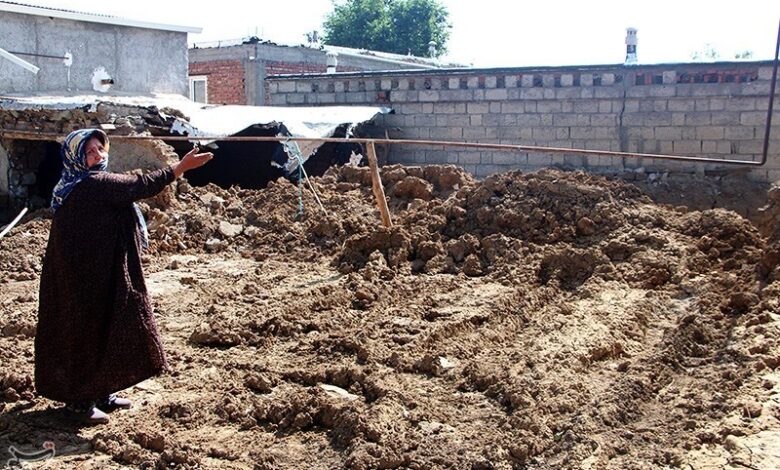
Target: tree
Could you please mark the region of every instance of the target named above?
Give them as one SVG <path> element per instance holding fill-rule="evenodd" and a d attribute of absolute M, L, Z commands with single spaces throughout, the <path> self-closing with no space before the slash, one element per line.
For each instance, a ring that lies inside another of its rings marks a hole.
<path fill-rule="evenodd" d="M 348 47 L 369 49 L 400 54 L 411 54 L 419 56 L 429 56 L 429 42 L 436 42 L 436 58 L 446 53 L 446 44 L 449 37 L 451 26 L 448 21 L 449 11 L 437 0 L 347 0 L 339 5 L 334 2 L 334 10 L 327 16 L 323 26 L 325 44 Z"/>

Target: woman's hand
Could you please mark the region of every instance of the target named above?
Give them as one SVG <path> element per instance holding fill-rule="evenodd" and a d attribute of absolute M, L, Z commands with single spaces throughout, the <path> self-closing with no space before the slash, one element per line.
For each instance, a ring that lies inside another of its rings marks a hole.
<path fill-rule="evenodd" d="M 204 165 L 213 158 L 213 153 L 209 152 L 201 153 L 197 153 L 199 148 L 196 146 L 182 158 L 180 162 L 173 167 L 174 173 L 177 178 L 181 177 L 185 172 L 200 167 Z"/>

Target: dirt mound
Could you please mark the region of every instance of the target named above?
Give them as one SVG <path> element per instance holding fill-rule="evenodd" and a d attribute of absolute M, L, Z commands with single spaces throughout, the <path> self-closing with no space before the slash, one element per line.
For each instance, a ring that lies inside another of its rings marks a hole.
<path fill-rule="evenodd" d="M 37 279 L 40 274 L 42 257 L 47 243 L 50 224 L 50 215 L 48 211 L 39 211 L 35 213 L 27 215 L 23 221 L 12 229 L 13 234 L 0 239 L 0 283 L 13 281 Z"/>
<path fill-rule="evenodd" d="M 324 214 L 307 188 L 303 189 L 304 213 L 299 212 L 299 187 L 285 180 L 274 181 L 264 190 L 193 187 L 182 181 L 164 197 L 144 202 L 153 245 L 148 253 L 148 280 L 171 371 L 127 391 L 141 412 L 113 413 L 110 426 L 76 432 L 64 425 L 57 409 L 34 393 L 31 356 L 35 331 L 36 283 L 49 220 L 33 218 L 0 242 L 0 269 L 8 277 L 0 290 L 0 462 L 9 446 L 31 449 L 50 438 L 57 446 L 57 467 L 81 465 L 86 468 L 660 468 L 743 462 L 743 458 L 760 454 L 760 446 L 738 453 L 751 439 L 778 428 L 775 400 L 780 396 L 780 251 L 769 231 L 763 233 L 731 210 L 711 209 L 698 212 L 656 204 L 630 184 L 576 172 L 544 171 L 528 175 L 515 172 L 476 181 L 455 167 L 387 167 L 381 171 L 394 226 L 381 227 L 367 168 L 341 167 L 313 180 L 327 214 Z M 754 468 L 777 467 L 744 460 Z"/>

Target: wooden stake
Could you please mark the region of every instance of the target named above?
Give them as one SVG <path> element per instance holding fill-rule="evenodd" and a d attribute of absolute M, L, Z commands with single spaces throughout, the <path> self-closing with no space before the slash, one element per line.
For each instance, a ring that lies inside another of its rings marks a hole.
<path fill-rule="evenodd" d="M 372 181 L 372 186 L 382 220 L 383 225 L 386 227 L 392 227 L 392 223 L 381 179 L 379 172 L 376 154 L 375 146 L 373 141 L 369 141 L 366 145 L 367 149 L 367 155 Z"/>

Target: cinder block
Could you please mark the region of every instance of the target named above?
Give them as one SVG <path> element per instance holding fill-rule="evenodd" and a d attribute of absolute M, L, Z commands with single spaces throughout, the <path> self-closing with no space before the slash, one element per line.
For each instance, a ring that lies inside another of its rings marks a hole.
<path fill-rule="evenodd" d="M 686 113 L 685 122 L 686 126 L 694 126 L 711 125 L 711 113 L 707 112 L 694 112 L 692 113 Z"/>
<path fill-rule="evenodd" d="M 463 139 L 467 141 L 479 141 L 485 139 L 486 135 L 485 129 L 479 125 L 473 125 L 463 129 Z M 482 117 L 480 116 L 476 116 L 476 117 Z M 471 117 L 474 118 L 474 116 Z"/>
<path fill-rule="evenodd" d="M 450 91 L 451 90 L 456 90 L 460 88 L 460 78 L 450 78 L 448 81 Z"/>
<path fill-rule="evenodd" d="M 580 98 L 581 94 L 581 89 L 578 87 L 572 87 L 571 86 L 564 88 L 559 88 L 555 89 L 555 97 L 562 100 L 565 99 L 576 99 Z"/>
<path fill-rule="evenodd" d="M 437 124 L 436 120 L 436 116 L 432 114 L 427 115 L 421 115 L 413 116 L 414 121 L 414 125 L 418 127 L 435 127 Z"/>
<path fill-rule="evenodd" d="M 765 95 L 768 97 L 770 89 L 770 83 L 761 81 L 762 82 L 756 82 L 746 83 L 742 84 L 741 95 L 745 96 L 748 95 Z"/>
<path fill-rule="evenodd" d="M 768 66 L 766 67 L 759 67 L 758 72 L 758 79 L 761 80 L 771 80 L 772 76 L 773 68 Z"/>
<path fill-rule="evenodd" d="M 672 97 L 676 96 L 676 87 L 673 85 L 654 85 L 645 87 L 649 89 L 649 96 L 654 97 Z"/>
<path fill-rule="evenodd" d="M 579 126 L 583 127 L 591 125 L 591 119 L 590 115 L 584 114 L 554 114 L 553 117 L 553 125 L 559 127 Z"/>
<path fill-rule="evenodd" d="M 533 87 L 533 75 L 527 74 L 523 74 L 521 80 L 521 86 L 525 88 L 526 87 L 530 88 Z"/>
<path fill-rule="evenodd" d="M 616 88 L 612 87 L 594 87 L 594 98 L 605 98 L 616 99 L 622 97 L 622 91 Z"/>
<path fill-rule="evenodd" d="M 767 113 L 759 111 L 747 111 L 740 114 L 740 124 L 748 126 L 765 125 L 767 117 Z"/>
<path fill-rule="evenodd" d="M 695 110 L 695 101 L 691 99 L 679 98 L 668 100 L 667 107 L 669 111 L 674 111 L 689 112 Z"/>
<path fill-rule="evenodd" d="M 681 134 L 681 130 L 679 127 L 667 126 L 663 126 L 654 128 L 654 135 L 656 139 L 663 140 L 679 140 L 682 138 Z"/>
<path fill-rule="evenodd" d="M 439 101 L 439 91 L 429 90 L 420 90 L 419 93 L 419 100 L 423 102 L 432 102 Z"/>
<path fill-rule="evenodd" d="M 701 141 L 695 140 L 682 140 L 678 141 L 673 141 L 673 152 L 677 154 L 688 154 L 692 155 L 701 153 Z"/>
<path fill-rule="evenodd" d="M 572 111 L 576 113 L 595 113 L 600 112 L 600 105 L 602 102 L 587 101 L 583 100 L 579 100 L 575 102 L 574 101 Z M 607 112 L 607 113 L 611 111 L 611 106 L 609 102 L 604 102 L 608 104 L 608 108 L 602 112 Z"/>
<path fill-rule="evenodd" d="M 617 115 L 611 114 L 594 114 L 590 116 L 590 124 L 594 126 L 600 126 L 604 127 L 609 126 L 615 126 L 618 122 Z M 585 115 L 583 116 L 578 116 L 581 118 L 586 118 L 589 116 Z"/>
<path fill-rule="evenodd" d="M 287 80 L 286 81 L 282 81 L 278 82 L 278 92 L 283 93 L 291 93 L 296 91 L 296 81 Z"/>
<path fill-rule="evenodd" d="M 565 87 L 569 87 L 573 86 L 573 78 L 574 78 L 572 74 L 562 74 L 560 78 L 560 82 L 561 86 Z"/>
<path fill-rule="evenodd" d="M 733 97 L 725 102 L 725 110 L 730 111 L 752 111 L 757 109 L 756 104 L 756 98 L 748 97 Z"/>
<path fill-rule="evenodd" d="M 471 76 L 473 77 L 468 77 L 467 82 L 467 87 L 470 89 L 477 89 L 479 84 L 479 78 L 475 76 Z"/>
<path fill-rule="evenodd" d="M 505 87 L 509 89 L 509 88 L 513 88 L 517 87 L 518 83 L 518 79 L 517 75 L 509 75 L 505 76 Z"/>
<path fill-rule="evenodd" d="M 537 103 L 537 112 L 542 113 L 561 113 L 561 105 L 560 101 L 541 101 Z"/>
<path fill-rule="evenodd" d="M 614 84 L 615 82 L 615 74 L 613 73 L 602 73 L 601 76 L 601 82 L 603 86 L 609 86 Z"/>
<path fill-rule="evenodd" d="M 498 101 L 502 100 L 506 100 L 508 98 L 508 94 L 506 89 L 489 89 L 485 91 L 485 99 L 490 100 Z"/>
<path fill-rule="evenodd" d="M 718 140 L 724 138 L 724 127 L 718 126 L 704 126 L 696 128 L 696 135 L 698 139 L 703 140 Z"/>
<path fill-rule="evenodd" d="M 676 83 L 677 75 L 676 71 L 664 71 L 662 74 L 662 80 L 664 84 L 674 84 Z"/>
<path fill-rule="evenodd" d="M 525 105 L 528 103 L 513 101 L 509 101 L 500 103 L 501 107 L 501 112 L 505 114 L 517 114 L 524 113 L 526 110 Z M 468 105 L 471 106 L 471 104 Z"/>
<path fill-rule="evenodd" d="M 497 84 L 497 77 L 495 76 L 487 76 L 485 79 L 485 87 L 488 88 L 496 88 Z"/>
<path fill-rule="evenodd" d="M 489 111 L 489 103 L 467 103 L 466 105 L 467 113 L 472 114 L 487 114 Z"/>
<path fill-rule="evenodd" d="M 522 89 L 520 95 L 521 99 L 539 100 L 544 98 L 544 90 L 540 88 L 530 88 L 526 89 Z"/>
<path fill-rule="evenodd" d="M 438 115 L 434 114 L 436 117 L 436 127 L 467 127 L 471 125 L 470 123 L 469 116 L 460 114 Z"/>

